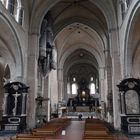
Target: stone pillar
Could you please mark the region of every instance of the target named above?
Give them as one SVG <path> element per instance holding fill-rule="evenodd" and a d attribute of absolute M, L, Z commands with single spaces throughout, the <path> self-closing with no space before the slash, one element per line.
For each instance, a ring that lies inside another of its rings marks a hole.
<path fill-rule="evenodd" d="M 49 79 L 50 83 L 50 88 L 49 86 L 51 95 L 52 101 L 51 99 L 52 110 L 53 112 L 57 112 L 57 108 L 58 98 L 58 86 L 57 75 L 57 71 L 53 70 L 52 70 L 49 75 L 50 81 Z"/>
<path fill-rule="evenodd" d="M 112 63 L 111 59 L 110 52 L 109 50 L 105 50 L 104 52 L 106 57 L 106 72 L 107 84 L 106 82 L 107 86 L 107 90 L 106 101 L 106 108 L 107 106 L 106 110 L 107 108 L 106 112 L 107 110 L 106 114 L 109 116 L 106 116 L 109 122 L 112 123 L 111 119 L 113 116 L 112 110 L 113 111 L 112 109 L 111 111 L 111 107 L 114 107 L 112 106 L 113 104 L 111 99 L 110 101 L 110 97 L 112 97 Z"/>
<path fill-rule="evenodd" d="M 36 111 L 35 113 L 36 107 L 36 103 L 35 99 L 37 95 L 37 90 L 38 92 L 37 87 L 38 89 L 37 82 L 37 77 L 38 61 L 38 55 L 39 43 L 38 39 L 39 41 L 39 35 L 36 33 L 33 33 L 29 34 L 29 41 L 28 54 L 28 58 L 27 75 L 27 84 L 29 85 L 30 89 L 28 94 L 27 107 L 27 127 L 32 128 L 35 126 L 35 117 Z"/>
<path fill-rule="evenodd" d="M 22 93 L 22 107 L 21 116 L 26 116 L 26 99 L 27 93 Z"/>
<path fill-rule="evenodd" d="M 50 100 L 48 102 L 48 122 L 51 118 L 51 99 L 52 101 L 51 96 L 51 83 L 50 85 L 51 79 L 49 74 L 48 79 L 48 97 Z"/>
<path fill-rule="evenodd" d="M 100 91 L 99 92 L 101 95 L 101 101 L 104 101 L 105 99 L 105 92 L 106 90 L 104 85 L 106 85 L 104 83 L 105 79 L 104 81 L 105 75 L 105 68 L 104 67 L 100 67 L 99 70 L 99 87 Z"/>
<path fill-rule="evenodd" d="M 120 108 L 121 110 L 121 114 L 125 114 L 125 105 L 124 107 L 125 103 L 124 98 L 124 93 L 122 91 L 120 94 L 120 100 L 121 104 Z"/>
<path fill-rule="evenodd" d="M 107 86 L 104 85 L 106 85 L 105 74 L 105 67 L 100 67 L 99 70 L 99 81 L 100 85 L 99 83 L 99 89 L 100 89 L 99 93 L 101 96 L 99 97 L 101 97 L 100 101 L 102 109 L 101 112 L 101 117 L 104 119 L 105 114 L 104 105 L 103 103 L 105 102 L 107 93 Z"/>
<path fill-rule="evenodd" d="M 119 103 L 119 93 L 118 88 L 117 86 L 121 78 L 121 74 L 120 61 L 119 47 L 118 36 L 118 31 L 117 29 L 114 29 L 110 30 L 110 43 L 112 50 L 111 49 L 112 59 L 112 83 L 113 99 L 113 116 L 114 126 L 116 129 L 120 129 L 120 118 Z"/>
<path fill-rule="evenodd" d="M 46 109 L 46 120 L 49 121 L 50 119 L 50 96 L 49 83 L 49 76 L 48 76 L 44 78 L 43 79 L 43 97 L 45 98 L 49 98 L 47 99 L 49 100 L 45 101 L 44 102 Z"/>
<path fill-rule="evenodd" d="M 110 51 L 109 50 L 105 50 L 104 53 L 105 53 L 106 61 L 106 67 L 105 68 L 107 73 L 106 74 L 107 81 L 108 89 L 109 94 L 112 90 L 112 71 L 111 73 L 112 69 L 111 71 L 112 65 L 110 54 Z"/>
<path fill-rule="evenodd" d="M 63 94 L 64 89 L 63 84 L 63 69 L 58 69 L 58 100 L 61 101 L 63 97 L 63 96 L 64 92 Z"/>

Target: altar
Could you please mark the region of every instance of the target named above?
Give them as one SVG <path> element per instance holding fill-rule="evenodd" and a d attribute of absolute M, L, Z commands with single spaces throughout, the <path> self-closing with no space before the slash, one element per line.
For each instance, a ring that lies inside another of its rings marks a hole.
<path fill-rule="evenodd" d="M 90 110 L 88 106 L 77 106 L 76 109 L 77 112 L 90 112 Z"/>
<path fill-rule="evenodd" d="M 86 86 L 88 85 L 81 84 L 79 89 L 77 90 L 78 94 L 74 97 L 73 98 L 69 98 L 67 103 L 68 111 L 81 112 L 90 112 L 95 111 L 98 106 L 99 108 L 99 97 L 94 97 L 94 96 L 90 94 L 90 91 L 88 87 Z"/>

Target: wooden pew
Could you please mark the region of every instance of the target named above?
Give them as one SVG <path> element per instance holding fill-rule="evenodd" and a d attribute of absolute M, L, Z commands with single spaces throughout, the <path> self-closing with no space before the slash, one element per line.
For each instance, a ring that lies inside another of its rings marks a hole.
<path fill-rule="evenodd" d="M 108 129 L 105 125 L 105 122 L 98 119 L 87 119 L 85 122 L 85 128 L 83 138 L 83 140 L 114 140 L 113 136 L 110 134 Z"/>
<path fill-rule="evenodd" d="M 34 136 L 30 134 L 17 134 L 16 137 L 12 137 L 11 140 L 26 140 L 24 139 L 29 140 L 34 140 L 32 139 L 39 140 L 45 140 L 45 137 L 41 136 Z"/>
<path fill-rule="evenodd" d="M 35 136 L 39 135 L 40 137 L 40 135 L 43 136 L 49 136 L 47 135 L 53 136 L 57 135 L 62 129 L 62 127 L 58 126 L 57 126 L 53 125 L 55 126 L 51 126 L 43 128 L 33 129 L 32 134 Z"/>
<path fill-rule="evenodd" d="M 71 119 L 63 118 L 59 119 L 55 119 L 49 122 L 40 128 L 37 128 L 32 130 L 32 134 L 35 136 L 55 136 L 60 133 L 62 129 L 68 125 L 69 125 L 69 124 L 71 121 Z"/>
<path fill-rule="evenodd" d="M 62 129 L 68 125 L 69 125 L 69 124 L 71 121 L 71 119 L 63 118 L 65 119 L 55 119 L 49 122 L 44 125 L 41 126 L 43 127 L 37 128 L 32 129 L 32 132 L 29 134 L 19 134 L 15 137 L 12 137 L 11 140 L 45 140 L 45 137 L 48 136 L 55 136 L 60 133 Z"/>
<path fill-rule="evenodd" d="M 90 130 L 92 131 L 88 130 L 85 130 L 84 135 L 88 135 L 97 136 L 108 136 L 108 133 L 106 131 L 102 130 Z"/>
<path fill-rule="evenodd" d="M 101 137 L 94 137 L 90 138 L 85 138 L 82 140 L 116 140 L 112 137 L 107 137 L 109 138 Z"/>
<path fill-rule="evenodd" d="M 24 138 L 11 138 L 11 140 L 44 140 L 46 139 L 39 138 L 35 138 L 37 137 L 31 138 L 26 137 Z"/>

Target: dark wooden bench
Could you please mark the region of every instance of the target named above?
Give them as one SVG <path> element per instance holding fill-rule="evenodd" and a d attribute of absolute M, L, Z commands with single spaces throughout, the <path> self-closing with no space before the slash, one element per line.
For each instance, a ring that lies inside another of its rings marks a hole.
<path fill-rule="evenodd" d="M 53 136 L 57 135 L 62 129 L 62 127 L 54 125 L 52 125 L 47 127 L 41 128 L 33 129 L 32 134 L 36 136 L 38 135 L 45 136 L 49 136 L 47 135 Z"/>
<path fill-rule="evenodd" d="M 114 140 L 114 137 L 110 134 L 108 129 L 105 124 L 105 122 L 98 119 L 86 119 L 85 124 L 85 128 L 83 138 L 83 140 Z"/>
<path fill-rule="evenodd" d="M 115 139 L 111 137 L 105 138 L 107 137 L 101 137 L 97 138 L 99 137 L 95 138 L 97 137 L 93 137 L 91 138 L 85 138 L 82 140 L 113 140 Z"/>
<path fill-rule="evenodd" d="M 28 137 L 30 138 L 26 137 L 22 138 L 23 137 L 20 137 L 16 138 L 11 138 L 11 140 L 45 140 L 45 139 L 34 137 L 32 138 Z"/>

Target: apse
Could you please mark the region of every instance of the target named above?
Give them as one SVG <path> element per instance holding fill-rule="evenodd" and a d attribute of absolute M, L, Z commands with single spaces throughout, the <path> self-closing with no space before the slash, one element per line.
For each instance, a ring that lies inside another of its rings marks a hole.
<path fill-rule="evenodd" d="M 65 86 L 64 84 L 65 89 L 64 96 L 67 100 L 69 97 L 73 97 L 78 94 L 79 90 L 80 91 L 88 92 L 88 94 L 97 94 L 99 90 L 99 79 L 98 68 L 98 64 L 94 56 L 89 52 L 83 49 L 78 49 L 69 56 L 66 60 L 64 66 L 64 78 L 65 76 L 64 82 Z"/>

